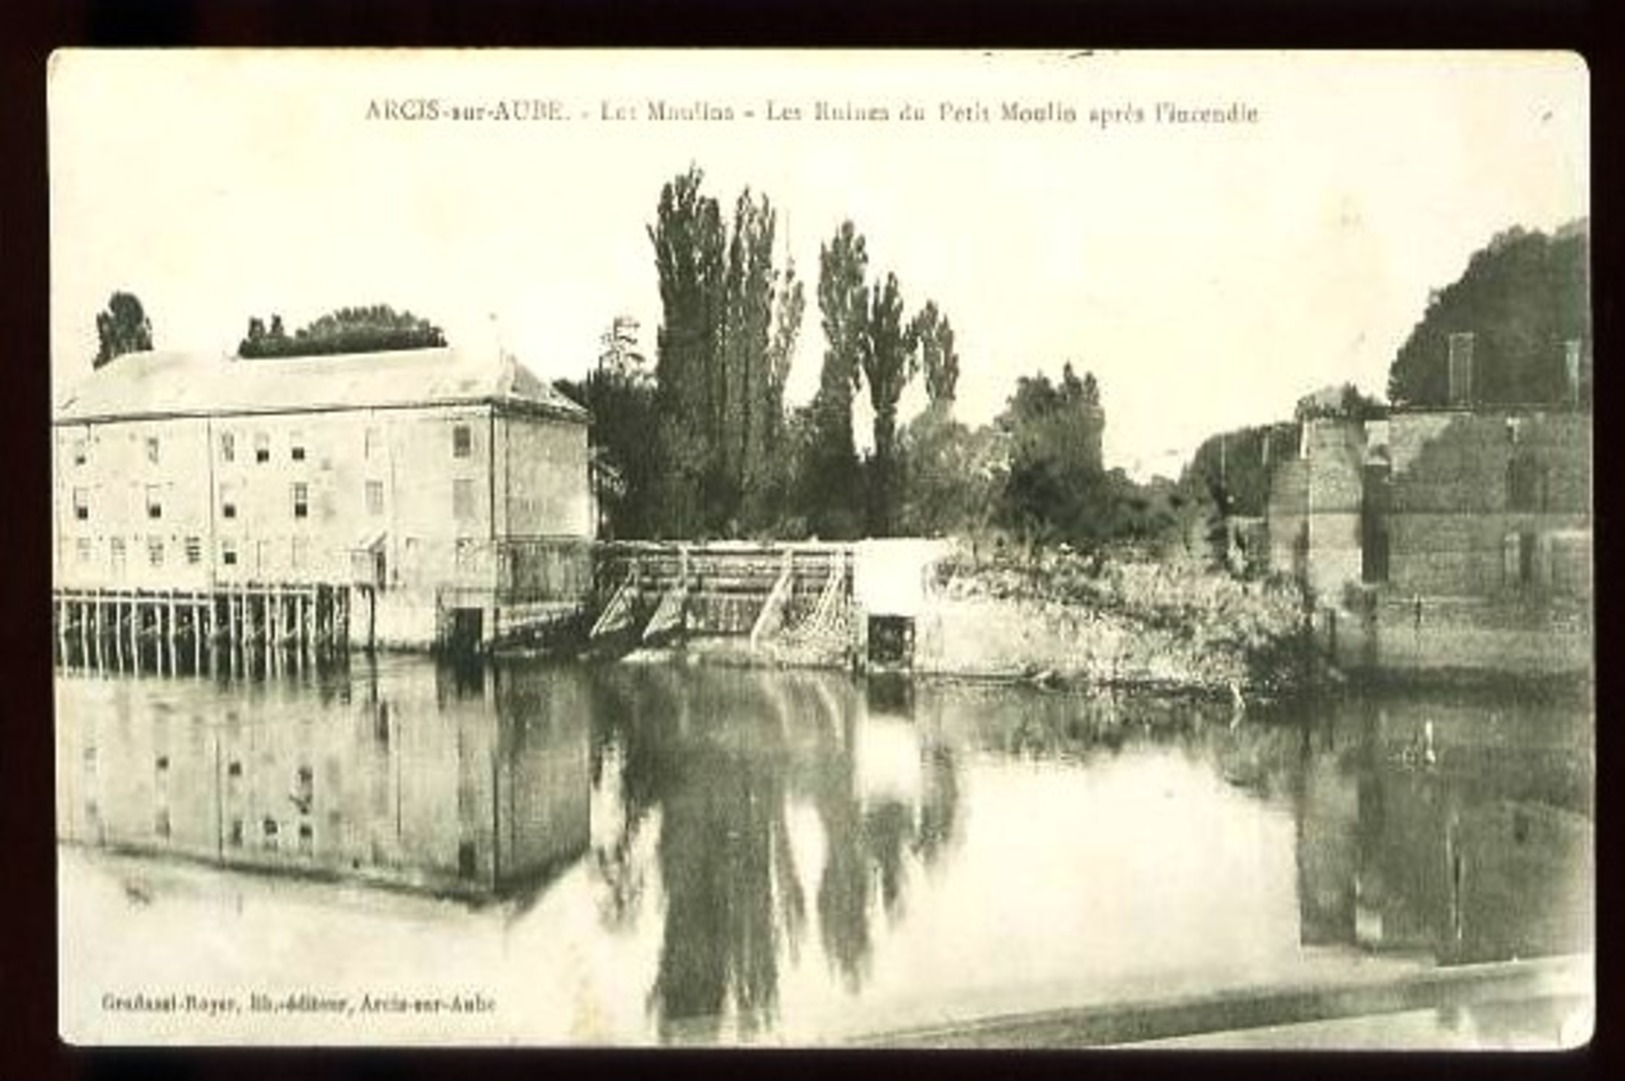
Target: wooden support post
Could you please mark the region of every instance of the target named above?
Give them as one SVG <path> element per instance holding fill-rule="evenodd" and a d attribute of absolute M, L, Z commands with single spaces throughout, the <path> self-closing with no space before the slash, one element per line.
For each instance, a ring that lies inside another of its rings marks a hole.
<path fill-rule="evenodd" d="M 204 620 L 204 605 L 196 602 L 191 609 L 191 627 L 194 652 L 193 657 L 194 675 L 202 675 L 202 655 Z"/>
<path fill-rule="evenodd" d="M 177 606 L 172 588 L 168 596 L 168 627 L 170 674 L 174 678 L 178 673 Z"/>
<path fill-rule="evenodd" d="M 90 665 L 90 657 L 88 645 L 89 617 L 89 604 L 82 601 L 79 605 L 80 615 L 79 630 L 80 652 L 80 662 L 82 667 L 88 669 Z"/>
<path fill-rule="evenodd" d="M 225 597 L 227 613 L 226 648 L 228 656 L 228 668 L 232 677 L 236 677 L 239 663 L 240 629 L 240 618 L 237 607 L 237 601 L 228 593 Z"/>
<path fill-rule="evenodd" d="M 138 593 L 132 604 L 131 628 L 130 633 L 135 674 L 140 677 L 141 671 L 140 633 L 144 616 L 139 595 Z"/>
<path fill-rule="evenodd" d="M 218 650 L 217 625 L 218 621 L 216 609 L 218 600 L 216 595 L 212 593 L 206 595 L 203 610 L 204 624 L 203 628 L 207 647 L 207 655 L 209 662 L 209 671 L 211 675 L 218 673 Z"/>

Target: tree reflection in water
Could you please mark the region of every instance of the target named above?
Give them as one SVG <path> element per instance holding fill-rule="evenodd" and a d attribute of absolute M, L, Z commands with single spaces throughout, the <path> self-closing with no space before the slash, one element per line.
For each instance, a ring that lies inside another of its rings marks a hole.
<path fill-rule="evenodd" d="M 854 990 L 863 983 L 872 954 L 872 911 L 881 906 L 894 917 L 902 910 L 909 858 L 936 863 L 954 837 L 959 790 L 954 756 L 939 739 L 922 739 L 919 808 L 894 796 L 868 797 L 860 789 L 855 743 L 867 716 L 859 688 L 840 676 L 624 667 L 603 669 L 595 683 L 594 789 L 618 786 L 619 825 L 595 850 L 596 867 L 606 887 L 605 924 L 626 925 L 639 910 L 643 881 L 635 843 L 643 827 L 658 820 L 655 859 L 664 893 L 663 935 L 650 1002 L 665 1040 L 713 1039 L 730 1015 L 745 1038 L 773 1025 L 782 959 L 796 960 L 807 920 L 807 895 L 789 832 L 791 804 L 809 803 L 823 832 L 823 861 L 814 895 L 820 943 L 832 966 Z"/>

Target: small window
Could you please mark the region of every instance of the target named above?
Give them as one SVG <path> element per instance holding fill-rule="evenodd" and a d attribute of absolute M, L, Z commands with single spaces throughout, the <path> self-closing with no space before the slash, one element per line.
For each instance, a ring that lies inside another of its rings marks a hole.
<path fill-rule="evenodd" d="M 225 462 L 235 462 L 235 434 L 231 432 L 222 432 L 220 440 L 221 459 Z"/>
<path fill-rule="evenodd" d="M 455 479 L 453 483 L 453 517 L 460 520 L 470 519 L 475 516 L 474 487 L 472 479 Z"/>
<path fill-rule="evenodd" d="M 201 560 L 201 539 L 197 536 L 188 536 L 185 540 L 185 551 L 187 563 L 191 565 L 198 565 Z"/>
<path fill-rule="evenodd" d="M 146 489 L 146 508 L 149 519 L 162 519 L 162 487 L 155 485 L 148 485 Z"/>
<path fill-rule="evenodd" d="M 455 458 L 469 458 L 472 452 L 472 434 L 471 427 L 465 424 L 460 424 L 453 427 L 453 453 Z"/>
<path fill-rule="evenodd" d="M 233 540 L 223 540 L 221 557 L 222 563 L 227 566 L 236 566 L 238 559 L 238 553 L 236 545 Z"/>
<path fill-rule="evenodd" d="M 454 557 L 454 563 L 456 568 L 460 570 L 468 570 L 474 567 L 477 542 L 471 538 L 459 538 L 455 540 Z"/>
<path fill-rule="evenodd" d="M 234 488 L 227 486 L 221 486 L 221 514 L 223 519 L 235 519 L 237 515 L 237 502 Z"/>
<path fill-rule="evenodd" d="M 156 464 L 160 462 L 160 439 L 155 436 L 150 436 L 145 439 L 146 452 L 146 456 L 149 463 Z"/>
<path fill-rule="evenodd" d="M 92 540 L 88 538 L 78 538 L 75 543 L 76 559 L 79 565 L 88 565 L 92 558 Z"/>
<path fill-rule="evenodd" d="M 268 434 L 261 432 L 255 434 L 254 440 L 255 450 L 255 462 L 261 464 L 268 463 L 270 459 L 270 440 Z"/>
<path fill-rule="evenodd" d="M 291 540 L 290 555 L 290 564 L 293 569 L 304 569 L 308 563 L 309 540 L 301 537 L 295 537 Z"/>
<path fill-rule="evenodd" d="M 296 462 L 303 462 L 306 458 L 306 449 L 302 433 L 294 432 L 290 437 L 290 458 Z"/>
<path fill-rule="evenodd" d="M 365 494 L 367 514 L 374 516 L 382 515 L 384 511 L 384 488 L 381 480 L 368 480 L 365 485 Z"/>
<path fill-rule="evenodd" d="M 125 570 L 126 552 L 126 544 L 123 537 L 113 537 L 110 541 L 109 551 L 111 568 L 115 574 L 121 573 Z"/>
<path fill-rule="evenodd" d="M 74 466 L 84 466 L 88 458 L 88 448 L 87 441 L 82 438 L 74 441 L 72 455 Z"/>
<path fill-rule="evenodd" d="M 154 567 L 161 567 L 164 562 L 164 539 L 157 536 L 150 536 L 148 542 L 149 564 Z"/>
<path fill-rule="evenodd" d="M 89 494 L 87 488 L 74 488 L 72 495 L 74 518 L 81 521 L 88 520 L 89 516 Z"/>
<path fill-rule="evenodd" d="M 379 428 L 374 426 L 367 426 L 364 432 L 364 458 L 372 458 L 380 453 L 382 449 L 381 440 L 381 432 Z"/>
<path fill-rule="evenodd" d="M 291 488 L 293 513 L 294 518 L 299 519 L 308 518 L 308 484 L 301 482 L 293 483 Z"/>

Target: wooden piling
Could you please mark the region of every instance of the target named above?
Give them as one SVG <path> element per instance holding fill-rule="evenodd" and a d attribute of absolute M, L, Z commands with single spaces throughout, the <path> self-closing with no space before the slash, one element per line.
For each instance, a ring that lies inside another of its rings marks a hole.
<path fill-rule="evenodd" d="M 168 608 L 167 619 L 168 625 L 170 676 L 175 677 L 178 673 L 177 630 L 177 608 L 173 588 L 168 594 Z"/>
<path fill-rule="evenodd" d="M 89 604 L 82 601 L 79 605 L 80 613 L 79 630 L 80 652 L 80 665 L 88 669 L 90 662 L 90 657 L 88 645 L 89 615 Z"/>
<path fill-rule="evenodd" d="M 262 605 L 265 615 L 265 623 L 267 634 L 267 648 L 266 659 L 268 675 L 274 675 L 280 672 L 281 652 L 281 595 L 274 587 L 266 590 L 262 598 Z"/>

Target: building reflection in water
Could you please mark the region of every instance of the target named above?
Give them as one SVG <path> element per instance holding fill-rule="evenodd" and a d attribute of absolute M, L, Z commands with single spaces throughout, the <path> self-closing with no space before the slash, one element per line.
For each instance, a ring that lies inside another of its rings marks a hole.
<path fill-rule="evenodd" d="M 543 671 L 486 673 L 404 665 L 326 675 L 317 695 L 304 683 L 252 683 L 223 693 L 207 683 L 105 683 L 78 691 L 88 698 L 110 697 L 113 706 L 69 700 L 59 713 L 59 836 L 67 840 L 133 851 L 169 854 L 245 869 L 312 876 L 336 876 L 461 896 L 488 896 L 523 889 L 585 850 L 588 837 L 588 735 L 580 682 Z"/>
<path fill-rule="evenodd" d="M 1304 944 L 1355 944 L 1369 951 L 1425 953 L 1444 963 L 1468 963 L 1588 951 L 1593 943 L 1593 835 L 1590 801 L 1589 737 L 1552 726 L 1553 714 L 1539 705 L 1407 701 L 1390 705 L 1374 700 L 1351 700 L 1329 711 L 1307 731 L 1297 820 L 1301 926 Z"/>

